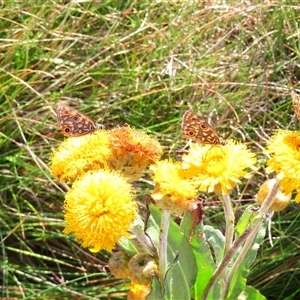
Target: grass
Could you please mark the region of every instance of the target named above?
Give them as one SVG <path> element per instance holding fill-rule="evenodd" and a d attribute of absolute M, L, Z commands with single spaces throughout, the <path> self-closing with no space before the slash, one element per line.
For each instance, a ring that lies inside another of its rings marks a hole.
<path fill-rule="evenodd" d="M 234 199 L 252 203 L 258 187 L 268 176 L 264 170 L 267 157 L 262 153 L 266 142 L 275 129 L 299 129 L 291 104 L 290 91 L 291 85 L 299 92 L 299 5 L 292 1 L 251 1 L 245 2 L 231 1 L 227 4 L 199 2 L 161 1 L 145 3 L 138 1 L 117 1 L 58 3 L 52 0 L 41 4 L 3 2 L 0 12 L 0 145 L 0 199 L 2 207 L 0 213 L 2 298 L 47 299 L 125 299 L 126 284 L 110 276 L 104 268 L 110 255 L 102 252 L 95 255 L 80 247 L 71 237 L 63 235 L 63 186 L 54 181 L 47 166 L 52 152 L 63 138 L 57 130 L 54 110 L 58 102 L 64 101 L 109 128 L 126 123 L 157 137 L 166 148 L 164 157 L 176 157 L 176 150 L 185 144 L 180 135 L 180 117 L 187 106 L 204 115 L 224 137 L 231 137 L 244 142 L 259 155 L 261 169 L 251 180 L 235 192 Z M 300 294 L 298 272 L 300 266 L 298 248 L 299 206 L 293 204 L 273 217 L 272 228 L 273 249 L 266 238 L 248 282 L 256 287 L 269 299 L 294 299 Z M 207 213 L 212 221 L 218 219 L 219 208 L 207 199 Z"/>

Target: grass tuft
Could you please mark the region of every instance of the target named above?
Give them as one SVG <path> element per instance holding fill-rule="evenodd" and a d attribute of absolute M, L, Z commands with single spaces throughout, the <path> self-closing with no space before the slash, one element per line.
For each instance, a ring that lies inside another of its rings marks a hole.
<path fill-rule="evenodd" d="M 108 253 L 93 255 L 76 244 L 71 237 L 63 235 L 63 186 L 53 181 L 47 166 L 52 152 L 62 138 L 57 129 L 54 110 L 58 102 L 64 101 L 109 128 L 127 123 L 156 136 L 166 148 L 165 156 L 176 157 L 176 150 L 185 145 L 179 132 L 181 114 L 190 106 L 195 112 L 203 114 L 224 137 L 231 137 L 246 143 L 260 156 L 261 171 L 234 195 L 237 201 L 252 202 L 258 186 L 267 178 L 264 169 L 266 158 L 262 153 L 268 137 L 278 128 L 299 130 L 291 104 L 290 91 L 292 85 L 299 94 L 299 5 L 289 1 L 277 2 L 217 2 L 154 1 L 147 3 L 132 1 L 77 2 L 61 3 L 50 1 L 35 4 L 24 2 L 18 3 L 3 1 L 0 14 L 0 88 L 0 199 L 2 208 L 0 212 L 2 298 L 46 299 L 74 299 L 125 299 L 126 284 L 110 276 L 103 268 L 108 260 Z M 299 206 L 290 205 L 286 210 L 274 216 L 272 226 L 273 249 L 266 240 L 248 283 L 254 285 L 269 299 L 284 299 L 291 295 L 295 298 L 300 295 L 298 273 L 300 259 L 297 250 L 297 229 L 299 225 Z M 208 217 L 214 222 L 218 220 L 219 208 L 208 201 Z"/>

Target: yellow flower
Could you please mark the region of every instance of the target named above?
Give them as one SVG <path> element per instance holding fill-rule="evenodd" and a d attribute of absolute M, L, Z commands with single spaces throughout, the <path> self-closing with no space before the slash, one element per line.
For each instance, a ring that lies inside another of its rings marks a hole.
<path fill-rule="evenodd" d="M 229 141 L 226 145 L 222 146 L 203 145 L 193 144 L 190 149 L 188 154 L 183 156 L 182 161 L 183 168 L 185 171 L 185 176 L 192 177 L 194 181 L 198 183 L 200 191 L 214 192 L 219 195 L 230 194 L 234 187 L 239 183 L 241 178 L 248 178 L 252 175 L 245 170 L 250 169 L 255 170 L 255 166 L 256 160 L 255 155 L 248 150 L 245 145 L 234 141 Z"/>
<path fill-rule="evenodd" d="M 111 251 L 121 237 L 129 237 L 128 231 L 134 219 L 136 210 L 136 204 L 133 200 L 134 196 L 132 187 L 119 173 L 106 170 L 99 170 L 101 171 L 87 173 L 77 181 L 75 181 L 72 187 L 65 196 L 65 220 L 67 225 L 63 233 L 74 233 L 75 238 L 81 243 L 83 247 L 89 247 L 91 251 L 96 252 L 102 249 Z"/>
<path fill-rule="evenodd" d="M 270 205 L 269 211 L 273 211 L 277 212 L 282 210 L 288 205 L 291 198 L 291 194 L 286 195 L 280 190 L 279 190 L 276 195 L 271 206 Z M 256 196 L 256 201 L 260 204 L 262 204 L 270 191 L 276 183 L 276 179 L 268 179 L 261 185 L 257 195 Z"/>
<path fill-rule="evenodd" d="M 166 210 L 170 210 L 179 215 L 183 213 L 184 211 L 192 209 L 198 195 L 197 188 L 197 184 L 191 180 L 184 177 L 184 173 L 181 168 L 181 164 L 170 161 L 160 161 L 155 165 L 151 166 L 151 170 L 153 171 L 153 179 L 156 183 L 153 194 L 151 195 L 155 202 L 158 207 Z"/>
<path fill-rule="evenodd" d="M 112 152 L 113 154 L 108 161 L 108 164 L 111 169 L 120 170 L 130 183 L 137 180 L 143 175 L 143 171 L 149 164 L 157 161 L 162 154 L 163 150 L 158 141 L 152 138 L 143 132 L 139 132 L 133 128 L 126 126 L 118 127 L 110 131 L 110 139 Z"/>
<path fill-rule="evenodd" d="M 146 300 L 147 297 L 150 292 L 150 284 L 148 285 L 142 285 L 132 282 L 131 281 L 130 287 L 129 285 L 130 290 L 128 293 L 127 300 Z"/>
<path fill-rule="evenodd" d="M 295 201 L 299 203 L 300 201 L 300 132 L 296 132 L 284 130 L 279 130 L 269 141 L 267 147 L 267 152 L 272 154 L 272 158 L 267 163 L 268 166 L 266 170 L 269 173 L 273 171 L 277 173 L 277 177 L 280 181 L 280 184 L 284 193 L 287 194 L 291 193 L 295 188 L 297 195 Z"/>
<path fill-rule="evenodd" d="M 72 182 L 74 181 L 90 170 L 98 170 L 107 166 L 107 159 L 112 155 L 110 147 L 109 136 L 107 132 L 103 130 L 98 130 L 93 133 L 77 137 L 67 138 L 61 143 L 57 151 L 54 152 L 51 161 L 51 169 L 53 174 L 57 177 L 59 181 Z"/>

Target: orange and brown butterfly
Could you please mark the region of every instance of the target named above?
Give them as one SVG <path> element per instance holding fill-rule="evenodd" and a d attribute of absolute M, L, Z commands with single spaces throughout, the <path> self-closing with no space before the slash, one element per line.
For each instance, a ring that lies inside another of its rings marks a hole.
<path fill-rule="evenodd" d="M 181 128 L 182 134 L 186 137 L 191 139 L 201 144 L 220 145 L 226 145 L 225 141 L 221 138 L 214 128 L 207 123 L 202 117 L 196 114 L 190 110 L 188 110 L 183 114 Z"/>
<path fill-rule="evenodd" d="M 293 103 L 293 106 L 297 117 L 300 122 L 300 99 L 299 95 L 298 95 L 293 91 L 291 91 L 291 95 Z"/>
<path fill-rule="evenodd" d="M 59 129 L 62 130 L 64 135 L 68 137 L 72 137 L 84 135 L 93 132 L 97 129 L 97 124 L 91 119 L 85 115 L 81 113 L 75 109 L 68 106 L 62 105 L 58 105 L 56 109 L 58 124 Z"/>

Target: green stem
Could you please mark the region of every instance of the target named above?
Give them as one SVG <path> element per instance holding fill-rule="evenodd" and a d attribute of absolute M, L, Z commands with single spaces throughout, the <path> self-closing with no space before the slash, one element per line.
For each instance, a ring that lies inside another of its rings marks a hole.
<path fill-rule="evenodd" d="M 234 226 L 235 218 L 231 202 L 230 197 L 229 195 L 223 195 L 223 196 L 219 198 L 222 202 L 224 210 L 225 220 L 226 220 L 225 239 L 225 244 L 224 255 L 226 255 L 232 245 L 234 234 Z"/>
<path fill-rule="evenodd" d="M 229 291 L 230 285 L 232 281 L 232 279 L 238 268 L 243 261 L 251 246 L 258 232 L 264 221 L 264 218 L 261 218 L 254 226 L 253 228 L 249 229 L 249 233 L 246 240 L 244 245 L 237 259 L 236 259 L 230 272 L 226 279 L 223 291 L 222 298 L 222 299 L 226 299 L 227 295 Z"/>
<path fill-rule="evenodd" d="M 234 264 L 232 269 L 227 279 L 223 290 L 221 299 L 225 299 L 229 290 L 230 284 L 234 274 L 237 269 L 240 265 L 252 244 L 256 236 L 258 231 L 262 225 L 264 220 L 264 216 L 272 204 L 279 189 L 279 182 L 278 180 L 270 191 L 264 201 L 257 214 L 260 217 L 257 222 L 253 223 L 251 227 L 245 230 L 245 231 L 232 245 L 229 249 L 222 261 L 219 265 L 215 271 L 206 288 L 203 296 L 203 300 L 207 299 L 210 291 L 214 285 L 220 277 L 225 271 L 231 260 L 243 243 L 246 242 L 239 256 Z M 228 202 L 224 198 L 224 208 L 226 217 L 230 215 L 230 211 L 231 210 L 227 211 L 228 207 Z M 228 218 L 229 223 L 231 218 Z"/>
<path fill-rule="evenodd" d="M 219 198 L 223 205 L 224 214 L 225 218 L 226 225 L 225 230 L 225 243 L 223 256 L 224 256 L 228 253 L 232 246 L 234 234 L 234 226 L 235 218 L 232 206 L 231 200 L 229 195 L 223 195 L 219 197 Z M 224 272 L 220 273 L 220 291 L 221 295 L 225 293 L 224 289 L 225 287 L 227 271 L 226 273 L 224 269 Z"/>
<path fill-rule="evenodd" d="M 232 245 L 232 246 L 227 253 L 221 262 L 218 266 L 211 278 L 204 292 L 203 296 L 203 300 L 206 300 L 208 296 L 210 291 L 215 284 L 219 278 L 223 273 L 224 272 L 231 261 L 236 252 L 242 244 L 248 237 L 250 232 L 251 231 L 247 229 Z"/>
<path fill-rule="evenodd" d="M 160 230 L 159 243 L 159 247 L 158 251 L 159 259 L 160 281 L 161 279 L 162 288 L 164 285 L 164 277 L 166 273 L 168 265 L 167 260 L 167 247 L 168 231 L 169 229 L 171 212 L 163 209 L 162 213 L 161 226 Z"/>
<path fill-rule="evenodd" d="M 227 276 L 224 288 L 224 292 L 223 296 L 226 297 L 228 293 L 230 286 L 233 277 L 240 265 L 243 261 L 245 257 L 253 243 L 255 238 L 256 238 L 257 234 L 265 219 L 264 216 L 272 204 L 278 192 L 279 188 L 279 181 L 277 181 L 268 194 L 260 208 L 255 214 L 256 215 L 260 216 L 258 220 L 258 222 L 254 222 L 254 223 L 250 225 L 250 232 L 248 237 L 239 255 L 235 261 L 229 275 Z"/>

